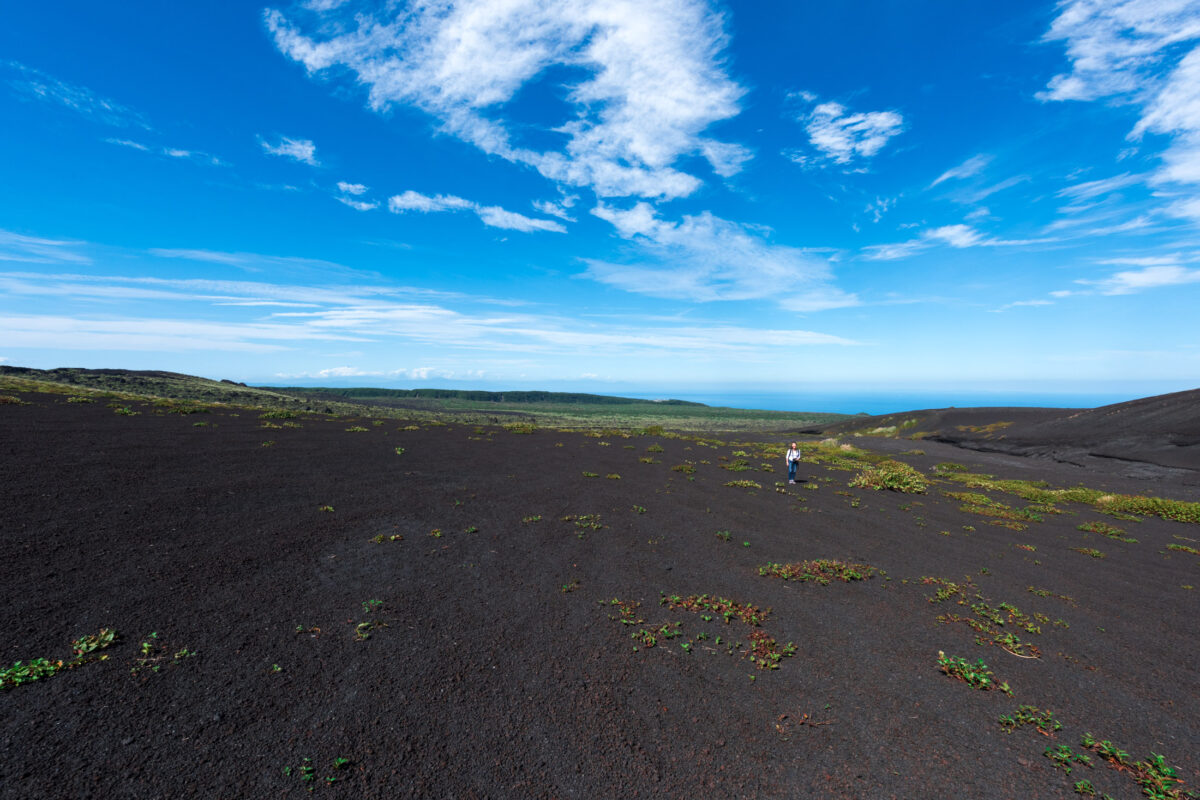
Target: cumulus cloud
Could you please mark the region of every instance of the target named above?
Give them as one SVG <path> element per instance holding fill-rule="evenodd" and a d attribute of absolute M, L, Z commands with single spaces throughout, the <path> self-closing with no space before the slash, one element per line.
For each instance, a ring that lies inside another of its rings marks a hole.
<path fill-rule="evenodd" d="M 540 0 L 513 0 L 503 3 L 469 0 L 455 4 L 436 3 L 331 9 L 307 25 L 272 8 L 265 11 L 264 20 L 279 50 L 314 73 L 344 67 L 367 89 L 369 106 L 382 112 L 395 105 L 416 107 L 438 120 L 443 130 L 491 154 L 531 167 L 559 183 L 592 188 L 600 196 L 682 197 L 696 191 L 701 180 L 672 166 L 684 156 L 700 155 L 718 175 L 732 175 L 750 154 L 743 147 L 716 140 L 704 133 L 713 123 L 737 115 L 743 89 L 726 75 L 722 53 L 726 43 L 723 17 L 703 0 L 670 0 L 649 4 L 629 0 L 547 3 Z M 522 87 L 548 77 L 559 82 L 569 109 L 552 129 L 563 137 L 563 147 L 542 151 L 523 145 L 514 133 L 523 127 L 510 103 Z"/>
<path fill-rule="evenodd" d="M 1200 5 L 1194 0 L 1125 0 L 1103 3 L 1092 0 L 1066 0 L 1044 38 L 1048 41 L 1064 41 L 1072 71 L 1055 76 L 1038 98 L 1047 101 L 1091 101 L 1103 99 L 1139 105 L 1143 113 L 1127 138 L 1137 142 L 1147 133 L 1161 134 L 1171 139 L 1162 156 L 1162 165 L 1147 178 L 1153 185 L 1175 191 L 1177 199 L 1167 206 L 1168 213 L 1200 223 L 1200 202 L 1194 197 L 1200 182 L 1200 47 L 1194 44 L 1200 37 Z"/>
<path fill-rule="evenodd" d="M 303 139 L 295 139 L 288 137 L 280 137 L 279 141 L 273 144 L 261 136 L 257 138 L 265 153 L 291 158 L 296 161 L 314 166 L 319 166 L 316 156 L 316 146 L 311 140 Z"/>
<path fill-rule="evenodd" d="M 362 184 L 351 183 L 343 181 L 339 181 L 336 186 L 340 192 L 350 195 L 359 196 L 363 194 L 367 191 L 368 187 Z"/>
<path fill-rule="evenodd" d="M 849 165 L 852 161 L 868 159 L 874 156 L 885 146 L 889 139 L 903 131 L 903 117 L 895 111 L 882 111 L 850 113 L 846 107 L 836 102 L 822 102 L 800 117 L 808 135 L 810 144 L 820 155 L 814 155 L 801 150 L 789 150 L 784 153 L 789 159 L 803 166 L 822 166 L 830 162 L 839 165 Z M 804 99 L 815 98 L 810 94 L 805 94 Z"/>
<path fill-rule="evenodd" d="M 543 231 L 565 233 L 566 229 L 560 223 L 550 220 L 533 218 L 495 206 L 485 206 L 457 196 L 445 195 L 428 196 L 408 189 L 403 194 L 392 196 L 388 202 L 388 210 L 397 214 L 408 212 L 429 213 L 463 211 L 474 212 L 485 226 L 524 232 Z"/>
<path fill-rule="evenodd" d="M 725 220 L 706 212 L 675 222 L 661 218 L 649 204 L 640 202 L 625 210 L 601 204 L 591 212 L 612 224 L 619 236 L 637 244 L 644 257 L 632 265 L 590 260 L 585 275 L 600 282 L 639 294 L 696 301 L 774 299 L 786 308 L 798 311 L 811 311 L 855 305 L 858 299 L 832 286 L 828 261 L 797 248 L 770 244 L 760 230 Z"/>

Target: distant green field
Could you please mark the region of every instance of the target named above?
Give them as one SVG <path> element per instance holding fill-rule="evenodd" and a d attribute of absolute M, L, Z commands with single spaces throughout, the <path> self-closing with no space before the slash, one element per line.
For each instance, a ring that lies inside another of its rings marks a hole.
<path fill-rule="evenodd" d="M 270 409 L 349 416 L 370 416 L 474 424 L 530 423 L 539 427 L 643 429 L 656 426 L 679 431 L 784 431 L 806 426 L 836 422 L 848 416 L 840 414 L 733 409 L 675 400 L 658 402 L 583 393 L 462 391 L 433 389 L 411 390 L 274 387 L 255 387 L 175 373 L 72 369 L 43 370 L 0 366 L 0 391 L 31 391 L 64 394 L 96 394 L 117 398 Z"/>

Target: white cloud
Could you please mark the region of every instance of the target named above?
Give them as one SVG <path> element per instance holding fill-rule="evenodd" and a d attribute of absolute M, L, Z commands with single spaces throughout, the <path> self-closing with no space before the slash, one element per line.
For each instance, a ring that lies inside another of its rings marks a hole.
<path fill-rule="evenodd" d="M 743 89 L 726 75 L 722 54 L 725 45 L 724 18 L 703 0 L 671 0 L 650 4 L 629 0 L 548 3 L 541 0 L 469 0 L 450 6 L 440 3 L 357 11 L 323 19 L 306 28 L 277 10 L 268 9 L 263 16 L 279 50 L 314 73 L 345 66 L 368 91 L 369 106 L 381 112 L 396 104 L 417 107 L 440 121 L 443 130 L 491 154 L 533 167 L 546 177 L 564 184 L 588 187 L 601 196 L 681 197 L 696 191 L 700 179 L 675 169 L 674 162 L 689 155 L 704 156 L 718 175 L 732 175 L 750 154 L 743 148 L 704 135 L 711 124 L 737 115 Z M 560 80 L 569 109 L 552 129 L 566 138 L 561 149 L 537 151 L 515 140 L 513 132 L 524 126 L 509 105 L 522 87 L 548 74 Z M 562 79 L 550 70 L 566 66 Z"/>
<path fill-rule="evenodd" d="M 85 87 L 59 80 L 38 70 L 13 61 L 0 61 L 0 67 L 6 67 L 20 73 L 20 79 L 10 79 L 7 84 L 21 96 L 56 104 L 99 122 L 116 127 L 134 127 L 151 130 L 143 115 L 96 93 Z"/>
<path fill-rule="evenodd" d="M 231 351 L 265 353 L 290 349 L 284 342 L 317 340 L 363 341 L 360 337 L 276 323 L 239 323 L 151 318 L 113 320 L 63 316 L 6 315 L 0 319 L 0 337 L 11 347 L 66 350 L 137 351 Z"/>
<path fill-rule="evenodd" d="M 833 287 L 829 262 L 800 249 L 767 243 L 761 231 L 713 216 L 707 212 L 675 222 L 662 219 L 646 202 L 640 202 L 625 211 L 601 204 L 591 213 L 613 224 L 619 236 L 637 243 L 647 258 L 641 263 L 624 265 L 589 259 L 586 276 L 603 283 L 640 294 L 697 301 L 773 299 L 789 310 L 810 311 L 857 305 L 857 298 Z"/>
<path fill-rule="evenodd" d="M 393 286 L 338 286 L 322 281 L 308 285 L 116 276 L 48 275 L 32 273 L 0 273 L 0 297 L 20 297 L 36 294 L 57 298 L 53 315 L 0 315 L 0 339 L 7 348 L 51 348 L 65 352 L 85 350 L 165 352 L 208 350 L 259 353 L 304 353 L 315 342 L 354 342 L 356 351 L 428 347 L 447 353 L 458 352 L 477 363 L 483 353 L 509 358 L 516 354 L 602 360 L 614 358 L 659 359 L 733 357 L 743 361 L 770 362 L 802 345 L 857 345 L 846 337 L 811 330 L 750 327 L 680 320 L 618 317 L 612 321 L 565 313 L 536 314 L 489 307 L 488 300 Z M 209 313 L 171 313 L 187 302 L 229 306 L 235 316 L 214 320 Z M 120 297 L 122 318 L 114 319 L 109 305 L 97 316 L 97 301 Z M 261 316 L 260 306 L 289 305 L 293 308 Z M 341 369 L 343 377 L 361 370 L 343 363 L 326 369 Z M 423 366 L 408 371 L 408 376 L 421 378 Z M 421 294 L 445 295 L 430 300 Z"/>
<path fill-rule="evenodd" d="M 947 180 L 968 178 L 978 174 L 989 164 L 992 159 L 991 155 L 979 154 L 968 159 L 961 164 L 948 170 L 942 174 L 930 184 L 931 188 Z"/>
<path fill-rule="evenodd" d="M 141 151 L 153 153 L 173 158 L 192 160 L 217 166 L 227 165 L 222 160 L 207 153 L 180 148 L 161 146 L 150 146 L 133 140 L 117 138 L 106 138 L 104 142 Z"/>
<path fill-rule="evenodd" d="M 359 196 L 363 194 L 367 191 L 368 187 L 362 184 L 351 183 L 343 181 L 338 181 L 337 186 L 339 191 L 350 195 Z"/>
<path fill-rule="evenodd" d="M 965 248 L 974 246 L 983 242 L 983 238 L 976 230 L 965 224 L 955 224 L 924 231 L 924 237 L 935 242 L 939 241 L 956 248 Z"/>
<path fill-rule="evenodd" d="M 9 261 L 29 263 L 91 263 L 90 257 L 73 250 L 86 243 L 77 241 L 48 239 L 24 235 L 0 228 L 0 261 Z"/>
<path fill-rule="evenodd" d="M 836 102 L 826 102 L 815 105 L 811 111 L 801 116 L 812 147 L 820 152 L 821 156 L 810 156 L 796 150 L 785 151 L 785 156 L 803 166 L 820 166 L 830 161 L 839 165 L 847 165 L 857 159 L 867 159 L 877 154 L 891 138 L 903 131 L 903 118 L 898 112 L 890 111 L 847 113 L 846 107 Z"/>
<path fill-rule="evenodd" d="M 867 213 L 871 214 L 873 222 L 878 223 L 882 218 L 884 214 L 894 207 L 898 198 L 881 198 L 877 197 L 873 202 L 868 203 L 864 210 Z"/>
<path fill-rule="evenodd" d="M 1123 173 L 1109 178 L 1095 180 L 1066 187 L 1056 192 L 1057 196 L 1070 198 L 1076 201 L 1089 199 L 1107 194 L 1128 186 L 1143 182 L 1146 176 L 1138 174 Z"/>
<path fill-rule="evenodd" d="M 301 257 L 268 255 L 245 252 L 231 252 L 183 248 L 153 248 L 145 252 L 163 258 L 173 258 L 219 264 L 233 267 L 249 272 L 262 272 L 269 271 L 282 275 L 314 274 L 324 276 L 347 276 L 363 278 L 377 278 L 376 273 L 364 271 L 326 260 Z"/>
<path fill-rule="evenodd" d="M 1053 305 L 1053 301 L 1036 299 L 1034 300 L 1020 301 L 1012 302 L 998 308 L 991 310 L 991 313 L 1001 313 L 1010 309 L 1020 307 L 1036 307 Z"/>
<path fill-rule="evenodd" d="M 1176 265 L 1170 266 L 1148 266 L 1140 269 L 1117 272 L 1108 278 L 1099 280 L 1079 279 L 1077 283 L 1096 286 L 1102 295 L 1121 295 L 1133 293 L 1147 289 L 1195 283 L 1200 282 L 1200 269 L 1189 269 Z"/>
<path fill-rule="evenodd" d="M 334 199 L 356 210 L 365 212 L 372 210 L 378 207 L 379 203 L 375 202 L 359 200 L 349 197 L 338 196 Z"/>
<path fill-rule="evenodd" d="M 555 203 L 547 201 L 533 201 L 532 205 L 538 212 L 550 216 L 554 216 L 568 222 L 574 222 L 577 220 L 569 214 L 567 203 Z"/>
<path fill-rule="evenodd" d="M 566 233 L 565 227 L 555 221 L 528 217 L 518 213 L 509 211 L 497 206 L 482 206 L 475 209 L 481 221 L 487 226 L 524 232 L 543 231 Z"/>
<path fill-rule="evenodd" d="M 431 213 L 464 210 L 474 212 L 486 226 L 523 232 L 544 231 L 565 233 L 566 229 L 556 221 L 532 218 L 495 206 L 484 206 L 457 196 L 447 195 L 428 196 L 408 189 L 402 194 L 391 197 L 388 202 L 388 210 L 398 214 L 408 212 Z"/>
<path fill-rule="evenodd" d="M 1127 138 L 1136 142 L 1149 132 L 1171 137 L 1162 157 L 1162 164 L 1148 179 L 1153 185 L 1175 187 L 1183 196 L 1166 207 L 1170 214 L 1200 223 L 1200 201 L 1195 200 L 1200 181 L 1200 46 L 1186 45 L 1200 39 L 1200 5 L 1194 0 L 1126 0 L 1104 3 L 1093 0 L 1068 0 L 1060 5 L 1060 12 L 1044 39 L 1065 41 L 1073 71 L 1055 76 L 1038 98 L 1045 100 L 1097 100 L 1106 98 L 1142 106 L 1142 115 Z"/>
<path fill-rule="evenodd" d="M 258 140 L 262 148 L 266 153 L 290 158 L 299 162 L 308 164 L 312 166 L 320 166 L 315 156 L 316 150 L 315 144 L 310 140 L 281 137 L 277 144 L 272 144 L 260 136 Z"/>
<path fill-rule="evenodd" d="M 1059 14 L 1044 37 L 1043 41 L 1065 41 L 1071 68 L 1071 73 L 1056 75 L 1038 97 L 1043 100 L 1095 100 L 1107 97 L 1139 101 L 1154 81 L 1164 59 L 1164 51 L 1186 41 L 1200 37 L 1200 14 L 1194 0 L 1067 0 L 1059 3 Z"/>
<path fill-rule="evenodd" d="M 981 246 L 986 247 L 999 247 L 1022 246 L 1046 243 L 1054 240 L 1050 238 L 1015 240 L 1001 239 L 985 236 L 971 226 L 964 224 L 953 224 L 924 230 L 918 238 L 905 242 L 862 247 L 863 257 L 868 260 L 897 260 L 910 257 L 939 244 L 943 244 L 959 249 Z"/>
<path fill-rule="evenodd" d="M 393 213 L 402 213 L 408 211 L 414 211 L 425 213 L 471 209 L 475 207 L 474 203 L 459 197 L 447 195 L 427 196 L 411 190 L 407 190 L 403 193 L 389 198 L 387 209 Z"/>

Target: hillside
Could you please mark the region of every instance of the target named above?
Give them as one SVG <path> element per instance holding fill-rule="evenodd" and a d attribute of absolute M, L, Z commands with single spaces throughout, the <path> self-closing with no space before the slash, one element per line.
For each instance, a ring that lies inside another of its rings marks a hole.
<path fill-rule="evenodd" d="M 875 436 L 935 440 L 970 449 L 1043 457 L 1069 463 L 1094 465 L 1105 460 L 1116 462 L 1109 466 L 1133 475 L 1151 476 L 1169 471 L 1200 471 L 1200 388 L 1089 409 L 1025 408 L 953 408 L 924 410 L 877 416 L 857 417 L 830 425 L 813 426 L 806 431 L 828 435 Z"/>

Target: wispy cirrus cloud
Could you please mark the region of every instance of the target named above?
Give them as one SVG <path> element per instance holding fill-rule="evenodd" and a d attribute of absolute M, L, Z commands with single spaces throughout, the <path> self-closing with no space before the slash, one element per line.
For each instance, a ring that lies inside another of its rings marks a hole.
<path fill-rule="evenodd" d="M 565 233 L 567 229 L 559 223 L 551 220 L 533 218 L 495 206 L 485 206 L 460 197 L 449 195 L 428 196 L 409 190 L 388 199 L 388 210 L 399 215 L 407 212 L 428 213 L 469 211 L 477 215 L 481 222 L 486 226 L 523 232 L 543 231 Z"/>
<path fill-rule="evenodd" d="M 79 241 L 43 238 L 21 234 L 11 231 L 0 229 L 0 261 L 6 261 L 30 263 L 90 263 L 92 259 L 88 256 L 77 251 L 87 243 Z"/>
<path fill-rule="evenodd" d="M 546 177 L 566 185 L 588 187 L 601 196 L 682 197 L 695 192 L 701 180 L 674 167 L 683 156 L 700 155 L 722 177 L 736 173 L 750 152 L 738 145 L 719 141 L 704 133 L 713 123 L 737 115 L 743 89 L 727 76 L 721 54 L 726 44 L 723 16 L 704 0 L 668 0 L 650 5 L 629 0 L 552 3 L 524 0 L 503 3 L 469 0 L 452 5 L 434 4 L 371 6 L 329 4 L 310 21 L 269 8 L 263 18 L 280 52 L 316 73 L 340 67 L 350 70 L 368 91 L 369 106 L 381 112 L 396 104 L 418 108 L 438 120 L 442 130 L 490 154 L 532 167 Z M 515 132 L 524 125 L 510 104 L 522 87 L 549 76 L 560 82 L 568 108 L 561 119 L 547 127 L 562 136 L 563 147 L 543 151 L 523 144 Z"/>
<path fill-rule="evenodd" d="M 939 245 L 943 245 L 958 249 L 977 247 L 1010 247 L 1036 245 L 1054 241 L 1054 238 L 1020 239 L 1003 239 L 985 235 L 972 226 L 960 223 L 936 227 L 924 230 L 917 238 L 905 242 L 867 246 L 862 249 L 863 257 L 869 260 L 898 260 L 911 257 Z"/>
<path fill-rule="evenodd" d="M 303 257 L 270 255 L 247 252 L 231 252 L 191 248 L 153 248 L 146 251 L 150 255 L 162 258 L 182 259 L 230 266 L 248 272 L 270 272 L 274 274 L 298 276 L 306 275 L 343 276 L 378 278 L 377 273 L 365 271 L 327 260 Z"/>
<path fill-rule="evenodd" d="M 1032 299 L 1034 300 L 1017 301 L 1006 304 L 995 309 L 991 309 L 989 313 L 1002 313 L 1014 308 L 1027 307 L 1038 307 L 1054 305 L 1053 301 L 1041 299 Z"/>
<path fill-rule="evenodd" d="M 14 61 L 2 61 L 0 65 L 18 74 L 6 82 L 20 97 L 45 102 L 65 108 L 97 122 L 116 127 L 130 127 L 151 130 L 151 126 L 142 114 L 97 93 L 86 87 L 58 79 L 39 70 Z"/>
<path fill-rule="evenodd" d="M 969 158 L 961 164 L 944 172 L 930 184 L 930 189 L 948 180 L 970 178 L 982 172 L 992 160 L 992 156 L 985 154 L 978 154 Z"/>
<path fill-rule="evenodd" d="M 601 204 L 591 213 L 611 223 L 621 237 L 638 245 L 640 257 L 633 263 L 616 263 L 589 259 L 586 277 L 624 290 L 652 296 L 704 302 L 771 298 L 788 310 L 811 311 L 856 305 L 858 298 L 833 287 L 829 261 L 801 249 L 772 244 L 765 239 L 762 230 L 721 219 L 708 212 L 674 221 L 663 219 L 649 204 L 642 202 L 623 210 Z"/>
<path fill-rule="evenodd" d="M 1103 3 L 1092 0 L 1065 0 L 1044 39 L 1064 42 L 1072 71 L 1056 75 L 1038 96 L 1043 101 L 1094 101 L 1104 99 L 1141 106 L 1141 116 L 1127 138 L 1136 142 L 1150 132 L 1170 137 L 1159 168 L 1145 178 L 1174 199 L 1165 208 L 1172 215 L 1200 222 L 1200 200 L 1195 199 L 1200 183 L 1200 45 L 1200 8 L 1194 0 L 1169 0 L 1162 2 L 1131 0 Z"/>
<path fill-rule="evenodd" d="M 307 164 L 311 166 L 321 166 L 316 157 L 316 147 L 313 141 L 305 139 L 296 139 L 288 137 L 280 137 L 277 142 L 272 143 L 260 135 L 258 141 L 264 152 L 273 155 L 289 158 L 298 162 Z"/>
<path fill-rule="evenodd" d="M 631 318 L 608 320 L 586 319 L 576 314 L 542 314 L 490 309 L 485 299 L 451 295 L 422 297 L 422 290 L 403 287 L 306 285 L 119 276 L 50 275 L 34 273 L 0 273 L 0 287 L 8 297 L 38 295 L 56 297 L 59 310 L 50 315 L 12 314 L 0 317 L 0 338 L 8 347 L 171 352 L 203 349 L 265 353 L 309 350 L 313 342 L 334 341 L 393 347 L 398 342 L 463 353 L 559 355 L 579 358 L 646 357 L 708 357 L 716 353 L 752 359 L 770 359 L 779 349 L 807 345 L 850 346 L 858 342 L 834 335 L 798 329 L 753 328 L 729 324 Z M 210 304 L 242 309 L 240 315 L 220 321 L 186 312 L 186 304 Z M 121 303 L 122 318 L 86 312 L 99 300 L 116 298 L 134 302 Z M 351 374 L 355 367 L 328 367 Z M 261 305 L 270 312 L 261 317 Z"/>
<path fill-rule="evenodd" d="M 1178 265 L 1170 266 L 1153 266 L 1135 270 L 1121 271 L 1103 280 L 1080 280 L 1079 283 L 1096 286 L 1102 294 L 1110 295 L 1129 294 L 1147 289 L 1196 283 L 1200 282 L 1200 269 L 1188 269 Z"/>
<path fill-rule="evenodd" d="M 202 151 L 173 147 L 149 145 L 134 140 L 110 137 L 105 139 L 107 143 L 125 147 L 148 153 L 167 157 L 194 161 L 215 166 L 226 166 L 226 162 L 217 157 Z"/>
<path fill-rule="evenodd" d="M 873 157 L 895 136 L 904 130 L 904 118 L 896 111 L 851 112 L 841 103 L 829 101 L 815 104 L 797 119 L 805 126 L 811 148 L 817 152 L 813 154 L 810 150 L 792 149 L 784 151 L 784 155 L 791 161 L 806 167 L 819 167 L 831 164 L 844 166 Z M 815 102 L 816 96 L 806 92 L 794 95 L 809 103 Z"/>

